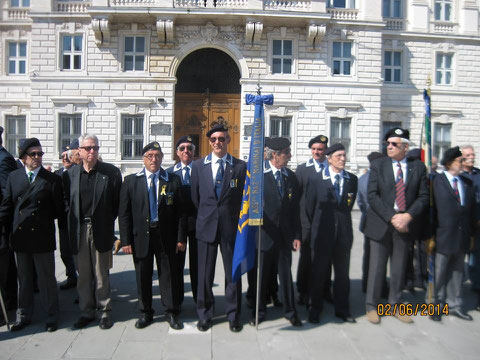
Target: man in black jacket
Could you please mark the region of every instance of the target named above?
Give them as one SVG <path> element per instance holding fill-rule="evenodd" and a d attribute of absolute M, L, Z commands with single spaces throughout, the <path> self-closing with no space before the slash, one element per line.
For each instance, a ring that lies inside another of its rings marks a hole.
<path fill-rule="evenodd" d="M 63 176 L 65 196 L 69 205 L 67 217 L 71 250 L 75 257 L 78 271 L 77 289 L 79 296 L 79 304 L 82 314 L 78 321 L 74 324 L 74 328 L 83 328 L 95 319 L 96 309 L 101 313 L 100 329 L 109 329 L 113 325 L 110 314 L 111 307 L 109 273 L 112 263 L 112 249 L 114 238 L 114 222 L 118 214 L 120 192 L 122 180 L 120 170 L 112 165 L 98 160 L 99 151 L 98 138 L 92 134 L 85 134 L 79 138 L 79 153 L 83 163 L 68 170 Z"/>
<path fill-rule="evenodd" d="M 65 227 L 65 217 L 61 177 L 43 169 L 42 164 L 43 151 L 38 138 L 28 138 L 19 150 L 19 157 L 23 160 L 25 167 L 13 171 L 9 176 L 0 210 L 0 222 L 5 226 L 11 225 L 11 246 L 15 253 L 18 269 L 19 294 L 18 298 L 17 321 L 12 327 L 11 331 L 19 331 L 30 323 L 33 315 L 33 265 L 36 269 L 42 303 L 48 315 L 46 323 L 46 330 L 50 332 L 57 330 L 58 300 L 55 273 L 54 251 L 56 246 L 54 220 L 58 217 L 60 229 Z"/>
<path fill-rule="evenodd" d="M 419 236 L 411 230 L 420 228 L 414 225 L 422 216 L 429 202 L 429 193 L 426 176 L 426 166 L 420 161 L 407 158 L 406 155 L 409 149 L 409 131 L 399 128 L 392 128 L 385 136 L 387 147 L 387 157 L 375 160 L 371 163 L 368 187 L 368 201 L 369 205 L 364 232 L 370 241 L 370 260 L 366 299 L 367 320 L 377 325 L 380 321 L 377 311 L 385 275 L 387 261 L 390 256 L 390 286 L 388 303 L 393 304 L 400 303 L 405 277 L 409 243 Z M 396 318 L 404 322 L 414 322 L 410 317 L 396 312 Z"/>
<path fill-rule="evenodd" d="M 121 190 L 119 216 L 120 235 L 123 253 L 133 254 L 136 275 L 140 309 L 143 314 L 134 326 L 140 329 L 145 327 L 153 322 L 152 291 L 153 259 L 156 259 L 160 292 L 163 302 L 168 309 L 165 314 L 170 327 L 177 330 L 183 328 L 183 324 L 177 318 L 180 304 L 179 293 L 179 281 L 177 273 L 176 252 L 185 252 L 184 232 L 185 234 L 186 216 L 182 213 L 180 196 L 181 180 L 177 175 L 167 173 L 161 166 L 163 155 L 159 142 L 153 142 L 146 145 L 142 151 L 145 168 L 138 173 L 127 176 Z"/>

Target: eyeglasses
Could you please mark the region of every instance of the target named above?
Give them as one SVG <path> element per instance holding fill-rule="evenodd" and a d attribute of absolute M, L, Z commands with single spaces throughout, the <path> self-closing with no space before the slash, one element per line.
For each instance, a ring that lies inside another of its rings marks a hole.
<path fill-rule="evenodd" d="M 218 141 L 223 143 L 224 141 L 225 143 L 226 139 L 225 137 L 210 137 L 209 140 L 211 143 L 215 143 L 218 139 Z"/>
<path fill-rule="evenodd" d="M 43 151 L 38 151 L 40 152 L 33 152 L 27 153 L 28 156 L 33 158 L 36 157 L 41 157 L 45 154 L 44 153 Z"/>
<path fill-rule="evenodd" d="M 336 158 L 345 158 L 347 157 L 346 154 L 334 154 L 333 157 Z"/>
<path fill-rule="evenodd" d="M 82 147 L 78 147 L 81 149 L 86 150 L 84 151 L 89 152 L 93 149 L 95 151 L 99 151 L 100 146 L 86 146 Z"/>
<path fill-rule="evenodd" d="M 284 154 L 287 155 L 291 153 L 291 149 L 289 148 L 287 149 L 283 149 L 285 150 L 280 151 L 280 154 Z"/>
<path fill-rule="evenodd" d="M 162 158 L 162 154 L 147 154 L 149 155 L 144 155 L 144 157 L 150 160 L 156 159 L 160 159 Z"/>
<path fill-rule="evenodd" d="M 178 147 L 179 152 L 180 151 L 184 151 L 186 149 L 188 151 L 193 151 L 193 146 L 189 145 L 187 146 L 182 146 Z"/>
<path fill-rule="evenodd" d="M 394 146 L 392 147 L 397 147 L 403 143 L 393 142 L 385 141 L 385 145 L 388 147 L 390 145 Z"/>

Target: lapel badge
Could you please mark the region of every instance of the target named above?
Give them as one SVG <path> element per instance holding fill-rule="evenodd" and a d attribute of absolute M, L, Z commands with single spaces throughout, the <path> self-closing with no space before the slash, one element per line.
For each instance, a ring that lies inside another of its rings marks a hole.
<path fill-rule="evenodd" d="M 353 201 L 354 193 L 348 193 L 347 196 L 347 202 L 348 206 L 351 206 Z"/>
<path fill-rule="evenodd" d="M 191 142 L 192 140 L 193 139 L 189 136 L 187 136 L 187 140 Z"/>
<path fill-rule="evenodd" d="M 168 193 L 167 195 L 167 199 L 166 204 L 169 205 L 173 205 L 174 202 L 173 193 Z"/>
<path fill-rule="evenodd" d="M 236 186 L 236 180 L 232 179 L 230 182 L 230 186 L 231 188 L 235 188 Z"/>
<path fill-rule="evenodd" d="M 160 195 L 166 195 L 166 191 L 167 185 L 162 185 L 162 187 Z"/>
<path fill-rule="evenodd" d="M 153 147 L 157 149 L 160 148 L 160 144 L 159 146 L 158 142 L 154 142 L 153 146 L 155 146 Z"/>
<path fill-rule="evenodd" d="M 288 199 L 291 200 L 293 196 L 293 193 L 292 188 L 289 188 L 288 191 Z"/>

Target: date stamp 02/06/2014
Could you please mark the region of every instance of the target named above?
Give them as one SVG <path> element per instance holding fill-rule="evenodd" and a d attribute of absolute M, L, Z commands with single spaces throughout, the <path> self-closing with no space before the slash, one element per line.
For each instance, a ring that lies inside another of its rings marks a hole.
<path fill-rule="evenodd" d="M 430 304 L 424 303 L 410 304 L 412 303 L 404 304 L 403 303 L 397 304 L 377 304 L 377 314 L 380 316 L 416 316 L 417 314 L 421 316 L 448 315 L 449 313 L 449 308 L 448 303 L 443 305 L 439 304 Z"/>

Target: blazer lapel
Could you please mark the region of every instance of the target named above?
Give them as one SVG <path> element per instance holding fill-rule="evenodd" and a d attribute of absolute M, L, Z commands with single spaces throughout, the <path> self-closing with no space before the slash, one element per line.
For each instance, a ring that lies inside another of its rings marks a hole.
<path fill-rule="evenodd" d="M 447 192 L 453 197 L 458 206 L 462 206 L 461 205 L 458 201 L 452 186 L 451 186 L 450 182 L 444 173 L 443 173 L 440 175 L 437 176 L 441 176 L 445 187 L 447 188 Z M 464 188 L 465 190 L 465 187 Z"/>
<path fill-rule="evenodd" d="M 415 172 L 415 168 L 412 161 L 407 161 L 407 181 L 406 185 L 405 190 L 407 190 L 409 185 L 411 182 L 413 176 Z"/>
<path fill-rule="evenodd" d="M 20 180 L 19 178 L 21 189 L 25 188 L 27 190 L 22 194 L 21 199 L 17 205 L 20 208 L 22 208 L 26 201 L 31 199 L 30 198 L 30 194 L 31 194 L 37 191 L 41 188 L 45 181 L 42 177 L 42 172 L 43 168 L 41 168 L 38 173 L 33 183 L 31 184 L 30 184 L 26 175 L 26 174 L 27 173 L 21 174 L 25 176 L 20 176 Z"/>
<path fill-rule="evenodd" d="M 103 174 L 99 171 L 100 166 L 97 166 L 97 174 L 96 176 L 94 189 L 93 200 L 92 214 L 94 213 L 97 206 L 105 188 L 108 181 L 107 176 Z"/>
<path fill-rule="evenodd" d="M 219 201 L 222 198 L 228 189 L 230 185 L 230 182 L 232 178 L 233 174 L 233 167 L 227 162 L 226 164 L 223 181 L 221 195 L 220 193 L 220 197 Z"/>

